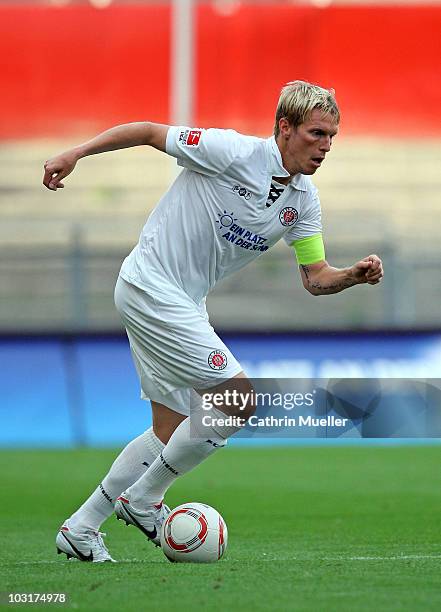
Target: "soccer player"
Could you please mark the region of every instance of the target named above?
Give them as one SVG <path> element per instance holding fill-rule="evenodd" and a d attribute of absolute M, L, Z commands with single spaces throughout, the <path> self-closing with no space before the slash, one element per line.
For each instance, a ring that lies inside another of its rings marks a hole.
<path fill-rule="evenodd" d="M 158 545 L 160 528 L 169 511 L 162 499 L 172 483 L 221 447 L 240 427 L 234 419 L 225 419 L 225 415 L 247 419 L 255 409 L 252 399 L 241 409 L 224 403 L 211 410 L 211 425 L 202 425 L 200 399 L 203 393 L 249 392 L 253 389 L 237 360 L 211 327 L 205 307 L 205 297 L 218 281 L 262 255 L 282 238 L 295 251 L 304 287 L 313 295 L 333 294 L 358 284 L 377 285 L 383 276 L 382 261 L 372 254 L 344 270 L 331 267 L 325 259 L 318 192 L 310 178 L 322 164 L 339 129 L 339 111 L 333 91 L 302 81 L 293 81 L 282 89 L 276 112 L 273 137 L 265 139 L 243 135 L 231 130 L 173 127 L 145 122 L 121 125 L 108 130 L 89 141 L 46 161 L 43 184 L 55 192 L 83 157 L 108 151 L 146 144 L 172 156 L 184 168 L 148 218 L 137 245 L 123 263 L 115 290 L 115 303 L 125 326 L 143 397 L 151 399 L 153 427 L 128 444 L 114 462 L 105 478 L 80 508 L 64 522 L 56 537 L 57 550 L 85 561 L 113 561 L 98 529 L 113 512 Z M 190 432 L 190 403 L 192 415 Z"/>

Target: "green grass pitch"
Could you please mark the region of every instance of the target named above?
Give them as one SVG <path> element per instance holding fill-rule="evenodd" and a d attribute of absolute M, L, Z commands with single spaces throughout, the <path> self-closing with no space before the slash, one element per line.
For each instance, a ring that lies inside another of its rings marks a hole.
<path fill-rule="evenodd" d="M 87 564 L 57 556 L 53 539 L 62 520 L 71 513 L 104 475 L 115 453 L 107 450 L 49 451 L 1 451 L 0 459 L 3 487 L 1 519 L 0 592 L 68 592 L 70 609 L 87 610 L 281 610 L 339 611 L 376 610 L 441 610 L 441 447 L 289 447 L 257 449 L 229 448 L 222 450 L 174 485 L 166 498 L 171 507 L 187 501 L 204 501 L 221 511 L 229 526 L 229 546 L 224 559 L 212 565 L 172 564 L 136 530 L 111 517 L 103 528 L 107 533 L 106 543 L 119 564 Z M 8 606 L 47 609 L 51 605 Z"/>

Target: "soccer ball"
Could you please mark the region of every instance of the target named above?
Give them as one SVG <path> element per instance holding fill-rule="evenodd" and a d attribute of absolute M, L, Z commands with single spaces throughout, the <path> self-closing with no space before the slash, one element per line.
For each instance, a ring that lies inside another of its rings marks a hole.
<path fill-rule="evenodd" d="M 226 523 L 220 514 L 213 508 L 203 503 L 191 502 L 176 507 L 169 515 L 162 525 L 161 534 L 161 547 L 166 557 L 173 562 L 187 562 L 204 563 L 215 562 L 221 558 L 227 548 L 228 533 Z"/>

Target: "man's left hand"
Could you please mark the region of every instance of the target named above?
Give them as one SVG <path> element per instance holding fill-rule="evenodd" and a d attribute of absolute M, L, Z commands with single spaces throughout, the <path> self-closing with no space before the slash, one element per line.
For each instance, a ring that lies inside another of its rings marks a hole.
<path fill-rule="evenodd" d="M 352 266 L 351 272 L 357 283 L 366 283 L 372 285 L 378 284 L 384 276 L 382 261 L 377 255 L 373 254 L 366 257 Z"/>

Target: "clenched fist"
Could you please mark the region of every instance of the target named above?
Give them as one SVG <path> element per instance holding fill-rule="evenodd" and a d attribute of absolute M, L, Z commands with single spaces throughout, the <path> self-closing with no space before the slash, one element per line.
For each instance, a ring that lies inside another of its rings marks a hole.
<path fill-rule="evenodd" d="M 366 257 L 352 266 L 351 272 L 353 276 L 357 281 L 359 283 L 367 283 L 373 285 L 378 284 L 384 275 L 382 261 L 377 255 L 373 254 Z"/>

